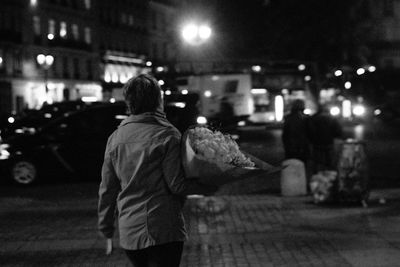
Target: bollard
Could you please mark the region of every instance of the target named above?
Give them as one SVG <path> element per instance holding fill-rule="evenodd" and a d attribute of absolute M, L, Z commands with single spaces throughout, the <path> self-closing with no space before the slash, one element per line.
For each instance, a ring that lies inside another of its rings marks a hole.
<path fill-rule="evenodd" d="M 283 160 L 282 165 L 287 167 L 281 171 L 281 194 L 284 196 L 299 196 L 307 194 L 307 187 L 306 178 L 305 167 L 303 162 L 297 159 L 288 159 L 284 161 Z"/>

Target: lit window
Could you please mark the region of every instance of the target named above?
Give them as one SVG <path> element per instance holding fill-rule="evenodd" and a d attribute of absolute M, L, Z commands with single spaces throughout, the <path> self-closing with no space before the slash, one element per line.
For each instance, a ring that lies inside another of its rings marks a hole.
<path fill-rule="evenodd" d="M 108 83 L 111 82 L 111 74 L 109 72 L 105 72 L 104 77 L 104 81 Z"/>
<path fill-rule="evenodd" d="M 38 16 L 34 16 L 33 19 L 33 26 L 34 34 L 36 35 L 40 35 L 41 31 L 40 22 L 40 17 Z"/>
<path fill-rule="evenodd" d="M 60 33 L 59 31 L 60 37 L 65 38 L 66 38 L 67 34 L 67 26 L 66 22 L 60 22 Z"/>
<path fill-rule="evenodd" d="M 119 78 L 117 73 L 112 73 L 111 77 L 111 81 L 114 83 L 117 83 L 119 79 Z"/>
<path fill-rule="evenodd" d="M 79 38 L 79 30 L 78 25 L 74 24 L 72 26 L 72 33 L 74 40 L 78 40 Z"/>
<path fill-rule="evenodd" d="M 91 42 L 91 29 L 88 27 L 86 27 L 84 33 L 85 31 L 85 42 L 88 44 L 92 43 Z"/>
<path fill-rule="evenodd" d="M 49 20 L 48 25 L 48 34 L 53 36 L 54 38 L 55 32 L 55 21 L 53 20 Z"/>
<path fill-rule="evenodd" d="M 85 7 L 86 9 L 90 9 L 91 7 L 91 1 L 89 0 L 85 0 L 84 3 L 85 3 Z"/>

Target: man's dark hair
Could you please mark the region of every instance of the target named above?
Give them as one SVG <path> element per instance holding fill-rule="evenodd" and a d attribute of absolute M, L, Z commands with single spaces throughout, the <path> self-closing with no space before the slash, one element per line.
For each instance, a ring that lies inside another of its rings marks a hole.
<path fill-rule="evenodd" d="M 153 77 L 147 74 L 141 74 L 136 77 L 131 79 L 124 85 L 123 90 L 125 100 L 129 110 L 131 114 L 135 115 L 147 112 L 155 112 L 161 104 L 161 90 L 157 80 Z"/>
<path fill-rule="evenodd" d="M 292 112 L 303 112 L 304 108 L 305 110 L 305 105 L 304 101 L 300 99 L 297 99 L 293 101 L 291 109 Z"/>

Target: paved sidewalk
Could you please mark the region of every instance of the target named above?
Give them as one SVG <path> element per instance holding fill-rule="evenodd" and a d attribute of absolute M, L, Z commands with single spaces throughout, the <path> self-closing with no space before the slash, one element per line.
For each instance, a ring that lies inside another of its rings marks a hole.
<path fill-rule="evenodd" d="M 185 245 L 181 266 L 332 266 L 400 266 L 400 190 L 384 190 L 372 192 L 370 206 L 366 209 L 358 205 L 350 206 L 320 206 L 313 204 L 310 197 L 286 198 L 275 195 L 222 196 L 188 200 L 185 209 L 191 238 Z M 0 266 L 129 266 L 122 251 L 117 247 L 112 256 L 104 256 L 104 241 L 96 234 L 96 197 L 89 197 L 76 200 L 62 199 L 56 202 L 32 198 L 0 198 Z M 380 204 L 379 199 L 386 199 L 386 204 Z"/>

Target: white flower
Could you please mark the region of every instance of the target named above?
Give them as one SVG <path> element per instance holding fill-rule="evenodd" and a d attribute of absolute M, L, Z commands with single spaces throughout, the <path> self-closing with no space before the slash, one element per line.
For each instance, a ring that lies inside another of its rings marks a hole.
<path fill-rule="evenodd" d="M 189 135 L 190 143 L 194 151 L 199 154 L 210 160 L 214 160 L 228 164 L 234 165 L 240 167 L 253 167 L 256 165 L 252 161 L 241 152 L 238 145 L 229 135 L 225 135 L 218 131 L 213 131 L 205 127 L 197 127 L 188 130 Z"/>

